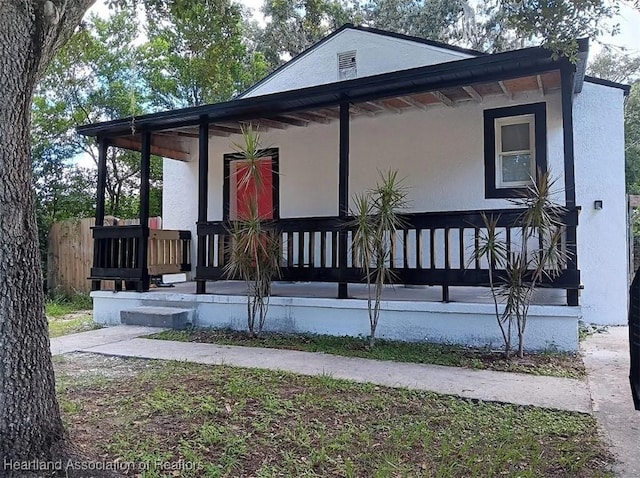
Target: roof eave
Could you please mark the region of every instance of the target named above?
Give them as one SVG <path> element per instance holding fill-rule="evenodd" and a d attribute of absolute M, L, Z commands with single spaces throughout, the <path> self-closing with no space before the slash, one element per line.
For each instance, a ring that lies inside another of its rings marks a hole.
<path fill-rule="evenodd" d="M 105 122 L 86 125 L 77 128 L 78 133 L 89 136 L 107 136 L 130 135 L 133 124 L 137 131 L 146 130 L 151 131 L 198 124 L 202 118 L 215 121 L 241 121 L 254 119 L 266 113 L 273 114 L 327 107 L 346 101 L 355 102 L 404 94 L 475 83 L 497 79 L 515 78 L 521 75 L 553 70 L 559 67 L 561 60 L 552 58 L 551 52 L 543 48 L 534 47 L 526 49 L 466 59 L 327 84 L 247 98 L 231 100 L 227 102 L 163 112 Z"/>

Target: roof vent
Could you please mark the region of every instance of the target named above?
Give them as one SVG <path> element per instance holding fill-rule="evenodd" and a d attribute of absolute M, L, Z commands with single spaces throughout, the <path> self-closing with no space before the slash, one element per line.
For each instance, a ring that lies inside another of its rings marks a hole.
<path fill-rule="evenodd" d="M 338 80 L 345 80 L 355 78 L 357 77 L 356 50 L 338 53 Z"/>

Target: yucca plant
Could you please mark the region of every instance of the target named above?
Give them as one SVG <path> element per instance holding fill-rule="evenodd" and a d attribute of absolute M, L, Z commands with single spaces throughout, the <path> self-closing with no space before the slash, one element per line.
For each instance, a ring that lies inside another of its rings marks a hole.
<path fill-rule="evenodd" d="M 354 199 L 355 207 L 352 211 L 353 220 L 347 225 L 353 230 L 352 243 L 352 254 L 353 260 L 364 272 L 368 293 L 368 309 L 370 326 L 369 347 L 375 347 L 375 335 L 379 319 L 381 298 L 385 284 L 393 281 L 391 257 L 392 238 L 398 230 L 404 228 L 404 223 L 400 215 L 401 211 L 408 206 L 407 191 L 403 186 L 397 171 L 388 171 L 384 173 L 379 171 L 380 179 L 374 188 L 363 194 L 356 195 Z"/>
<path fill-rule="evenodd" d="M 567 209 L 553 201 L 556 179 L 552 179 L 549 172 L 538 172 L 537 179 L 526 191 L 522 197 L 512 199 L 511 202 L 525 210 L 516 222 L 521 228 L 520 245 L 514 251 L 498 231 L 498 218 L 483 216 L 484 230 L 480 231 L 478 243 L 475 250 L 474 258 L 484 258 L 488 262 L 490 289 L 494 302 L 496 316 L 503 336 L 505 357 L 510 357 L 512 329 L 516 328 L 518 337 L 518 357 L 524 357 L 524 337 L 529 310 L 535 291 L 545 279 L 551 280 L 557 277 L 565 267 L 569 257 L 563 243 L 564 227 L 561 220 Z M 537 241 L 538 247 L 533 249 L 530 245 L 532 239 Z M 504 309 L 500 313 L 499 304 L 504 304 Z"/>
<path fill-rule="evenodd" d="M 498 229 L 499 216 L 488 216 L 482 212 L 482 218 L 485 229 L 479 229 L 478 239 L 472 260 L 486 258 L 488 265 L 489 284 L 494 306 L 494 310 L 497 321 L 500 328 L 504 343 L 504 354 L 507 359 L 511 351 L 511 331 L 512 321 L 507 317 L 500 313 L 499 306 L 500 298 L 496 281 L 495 273 L 496 269 L 503 266 L 507 261 L 507 249 L 506 244 L 500 237 Z"/>
<path fill-rule="evenodd" d="M 244 168 L 238 180 L 238 187 L 247 187 L 253 183 L 254 188 L 245 209 L 245 214 L 230 222 L 228 229 L 229 235 L 226 251 L 228 260 L 225 266 L 225 275 L 231 279 L 241 278 L 247 285 L 247 323 L 249 336 L 257 336 L 262 332 L 266 320 L 273 279 L 279 275 L 280 244 L 272 222 L 268 219 L 261 217 L 258 205 L 258 196 L 264 185 L 258 161 L 264 157 L 259 133 L 250 126 L 242 128 L 243 142 L 235 145 L 242 159 Z"/>

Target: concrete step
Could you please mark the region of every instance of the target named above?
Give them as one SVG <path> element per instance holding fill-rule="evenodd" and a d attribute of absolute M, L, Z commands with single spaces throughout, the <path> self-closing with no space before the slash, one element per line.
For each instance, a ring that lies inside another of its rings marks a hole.
<path fill-rule="evenodd" d="M 185 329 L 193 325 L 195 316 L 195 309 L 187 309 L 167 307 L 141 306 L 130 309 L 120 311 L 121 320 L 122 324 L 152 327 L 170 328 L 180 330 Z"/>

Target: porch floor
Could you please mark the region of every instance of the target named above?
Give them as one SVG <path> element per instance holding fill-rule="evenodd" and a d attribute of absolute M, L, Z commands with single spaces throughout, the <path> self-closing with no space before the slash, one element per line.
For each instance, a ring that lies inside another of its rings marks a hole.
<path fill-rule="evenodd" d="M 274 282 L 272 293 L 273 297 L 324 298 L 337 298 L 337 284 L 333 283 L 311 282 Z M 399 285 L 385 287 L 382 300 L 400 301 L 438 302 L 442 301 L 442 288 L 438 286 L 412 286 Z M 490 291 L 487 287 L 449 287 L 450 302 L 473 303 L 492 303 Z M 206 294 L 221 295 L 245 295 L 246 285 L 240 281 L 218 281 L 206 283 Z M 566 291 L 558 289 L 540 289 L 535 292 L 533 303 L 539 305 L 566 305 Z M 196 282 L 188 282 L 174 283 L 172 287 L 150 288 L 150 293 L 159 292 L 185 294 L 195 294 L 196 288 Z M 349 284 L 349 298 L 366 299 L 367 295 L 366 285 L 360 284 Z"/>

